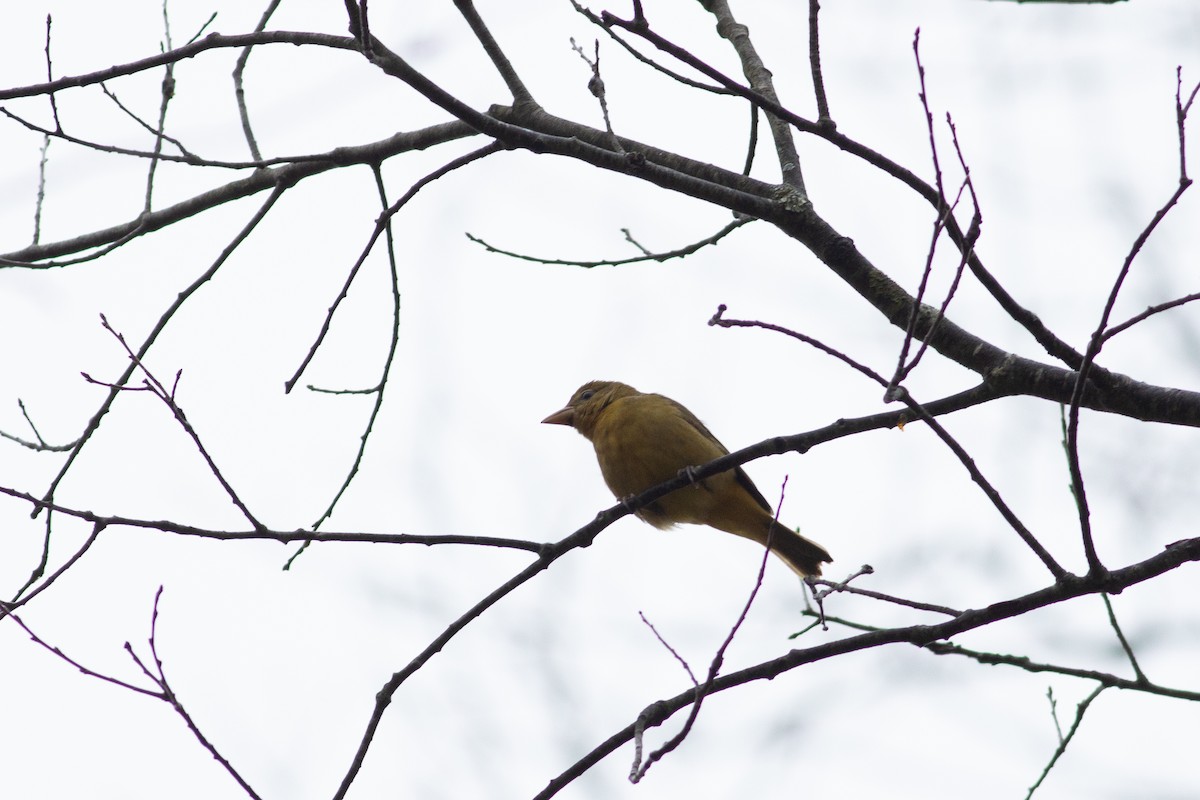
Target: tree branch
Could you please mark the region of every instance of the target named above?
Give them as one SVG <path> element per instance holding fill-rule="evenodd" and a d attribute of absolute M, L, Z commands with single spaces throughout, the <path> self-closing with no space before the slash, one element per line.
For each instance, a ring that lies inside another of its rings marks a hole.
<path fill-rule="evenodd" d="M 956 635 L 1084 595 L 1105 592 L 1115 593 L 1154 578 L 1183 564 L 1200 560 L 1200 537 L 1174 544 L 1153 557 L 1102 576 L 1070 577 L 1037 591 L 976 610 L 968 610 L 957 617 L 938 624 L 907 626 L 863 633 L 833 642 L 791 651 L 783 656 L 717 678 L 708 693 L 714 694 L 759 680 L 772 680 L 803 665 L 887 645 L 905 643 L 925 648 Z M 607 739 L 550 782 L 533 800 L 547 800 L 619 747 L 633 738 L 635 725 L 630 724 Z M 671 698 L 658 701 L 646 709 L 655 711 L 642 724 L 657 726 L 694 702 L 697 690 L 693 688 Z M 1169 689 L 1170 695 L 1200 701 L 1196 694 Z M 1147 688 L 1134 682 L 1128 682 L 1121 687 L 1144 692 Z"/>

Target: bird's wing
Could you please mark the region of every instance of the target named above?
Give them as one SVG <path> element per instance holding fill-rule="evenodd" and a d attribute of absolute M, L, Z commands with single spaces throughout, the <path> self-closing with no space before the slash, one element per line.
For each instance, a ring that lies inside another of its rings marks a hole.
<path fill-rule="evenodd" d="M 714 444 L 720 451 L 721 455 L 726 455 L 730 452 L 693 413 L 680 404 L 668 398 L 664 398 L 673 406 L 682 418 Z M 773 514 L 775 510 L 754 484 L 743 468 L 739 466 L 733 472 L 735 479 L 763 509 Z"/>

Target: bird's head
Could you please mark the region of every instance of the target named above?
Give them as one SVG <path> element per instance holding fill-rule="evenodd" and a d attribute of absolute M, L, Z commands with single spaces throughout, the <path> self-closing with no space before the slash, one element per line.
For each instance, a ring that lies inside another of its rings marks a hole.
<path fill-rule="evenodd" d="M 619 398 L 641 394 L 636 389 L 623 383 L 612 381 L 591 381 L 580 387 L 573 395 L 567 405 L 545 418 L 542 423 L 570 425 L 590 440 L 598 419 L 607 406 Z"/>

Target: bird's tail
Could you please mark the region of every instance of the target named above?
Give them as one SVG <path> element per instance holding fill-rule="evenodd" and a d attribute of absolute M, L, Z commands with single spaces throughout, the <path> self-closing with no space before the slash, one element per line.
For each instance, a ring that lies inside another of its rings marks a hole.
<path fill-rule="evenodd" d="M 776 521 L 772 521 L 769 536 L 769 548 L 795 572 L 802 577 L 817 577 L 821 575 L 821 563 L 832 562 L 832 557 L 822 546 Z"/>

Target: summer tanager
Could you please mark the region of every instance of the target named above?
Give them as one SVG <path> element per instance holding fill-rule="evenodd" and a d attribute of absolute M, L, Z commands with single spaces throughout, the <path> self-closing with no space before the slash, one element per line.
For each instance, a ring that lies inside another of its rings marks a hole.
<path fill-rule="evenodd" d="M 545 418 L 542 423 L 570 425 L 593 443 L 604 480 L 619 500 L 630 497 L 677 476 L 682 470 L 699 466 L 729 453 L 696 416 L 678 403 L 662 395 L 642 393 L 621 382 L 592 381 L 579 388 L 565 407 Z M 773 509 L 740 466 L 669 493 L 637 511 L 638 517 L 658 528 L 668 528 L 678 523 L 704 524 L 766 545 L 800 576 L 820 576 L 822 562 L 833 561 L 826 549 L 774 520 Z"/>

